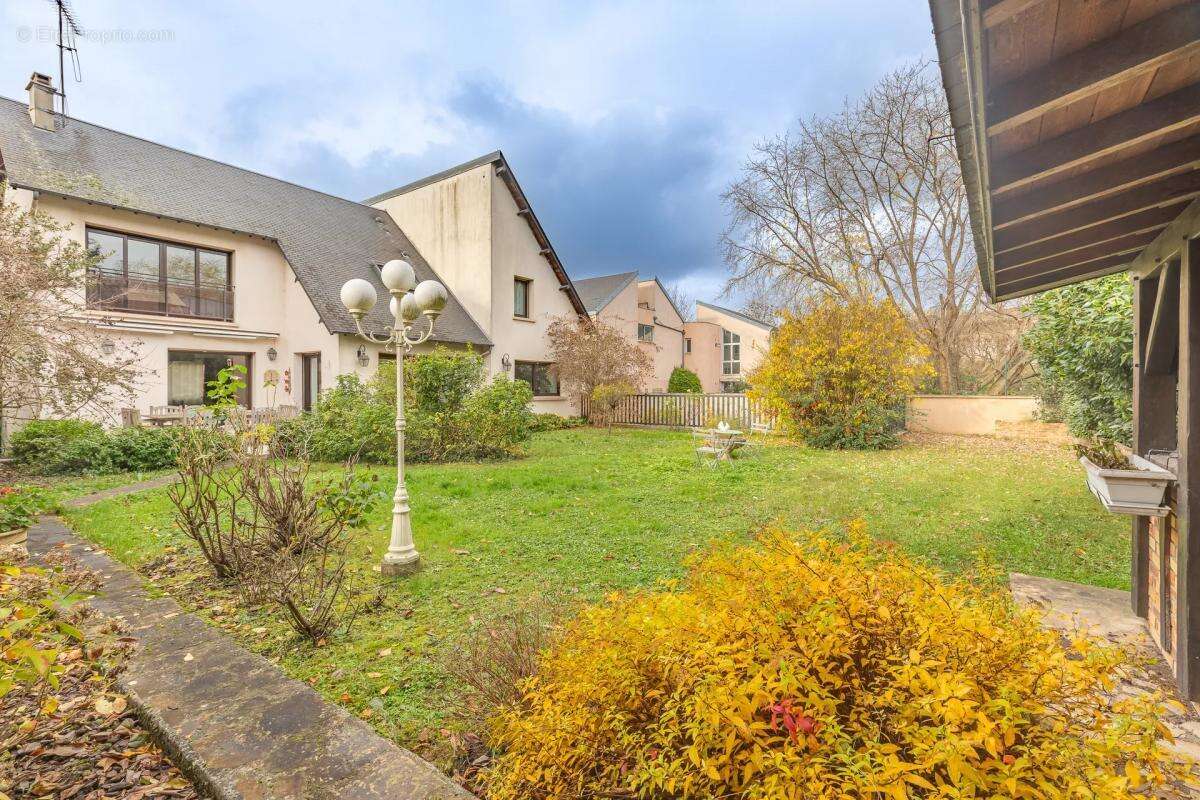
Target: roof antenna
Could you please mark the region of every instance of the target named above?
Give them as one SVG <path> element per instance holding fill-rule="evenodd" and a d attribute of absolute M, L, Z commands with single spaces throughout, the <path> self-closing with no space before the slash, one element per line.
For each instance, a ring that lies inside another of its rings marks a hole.
<path fill-rule="evenodd" d="M 70 5 L 69 0 L 50 0 L 51 4 L 55 6 L 58 14 L 58 41 L 57 46 L 59 50 L 60 82 L 57 92 L 61 99 L 61 128 L 67 124 L 68 111 L 65 87 L 65 53 L 70 52 L 75 82 L 81 82 L 81 73 L 75 37 L 81 35 L 81 31 Z"/>

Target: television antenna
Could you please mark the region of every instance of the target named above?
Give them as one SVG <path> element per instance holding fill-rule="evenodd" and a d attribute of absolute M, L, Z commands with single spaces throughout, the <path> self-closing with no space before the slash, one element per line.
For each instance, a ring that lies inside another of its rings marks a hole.
<path fill-rule="evenodd" d="M 58 17 L 58 39 L 57 46 L 59 50 L 60 82 L 56 93 L 61 97 L 61 115 L 64 126 L 68 115 L 65 78 L 65 54 L 70 53 L 74 77 L 76 82 L 81 82 L 81 71 L 76 44 L 76 37 L 81 35 L 81 30 L 70 4 L 69 0 L 48 0 L 56 9 Z"/>

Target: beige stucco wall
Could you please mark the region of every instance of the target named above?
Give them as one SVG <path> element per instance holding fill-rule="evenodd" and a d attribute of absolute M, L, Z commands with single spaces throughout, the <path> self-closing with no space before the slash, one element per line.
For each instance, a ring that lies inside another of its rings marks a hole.
<path fill-rule="evenodd" d="M 490 268 L 492 256 L 492 187 L 494 167 L 483 165 L 443 180 L 374 204 L 388 213 L 409 238 L 446 285 L 485 332 L 490 333 L 492 298 L 492 273 Z"/>
<path fill-rule="evenodd" d="M 651 375 L 644 384 L 643 391 L 663 392 L 667 390 L 670 375 L 673 370 L 683 364 L 684 323 L 663 291 L 658 281 L 652 279 L 638 282 L 637 288 L 639 324 L 654 325 L 653 343 L 639 342 L 639 346 L 649 354 L 652 365 Z"/>
<path fill-rule="evenodd" d="M 96 334 L 112 339 L 121 352 L 134 347 L 139 353 L 142 367 L 136 397 L 114 398 L 104 421 L 117 420 L 121 406 L 130 406 L 146 412 L 150 406 L 167 404 L 167 357 L 170 350 L 212 351 L 249 354 L 252 358 L 248 380 L 253 406 L 299 404 L 298 352 L 321 352 L 323 377 L 335 375 L 341 368 L 338 337 L 330 334 L 319 321 L 318 316 L 275 242 L 264 239 L 43 195 L 37 199 L 37 207 L 68 226 L 65 236 L 84 244 L 86 227 L 91 226 L 232 252 L 231 265 L 234 294 L 234 321 L 197 320 L 122 312 L 102 312 L 84 309 L 81 294 L 79 315 L 102 326 L 137 325 L 137 331 L 103 327 Z M 266 370 L 279 372 L 280 386 L 270 391 L 262 385 Z M 267 352 L 271 347 L 277 351 L 276 361 L 270 361 Z M 286 391 L 287 370 L 291 370 L 291 391 Z"/>
<path fill-rule="evenodd" d="M 684 355 L 684 366 L 698 376 L 703 392 L 708 393 L 720 392 L 721 366 L 721 352 L 720 348 L 722 332 L 721 326 L 712 322 L 689 321 L 685 325 L 685 338 L 691 339 L 691 352 Z"/>
<path fill-rule="evenodd" d="M 597 319 L 621 332 L 628 341 L 636 341 L 639 318 L 639 291 L 638 282 L 634 280 L 627 284 L 609 303 L 596 314 Z"/>
<path fill-rule="evenodd" d="M 497 176 L 494 164 L 486 164 L 376 204 L 389 213 L 493 342 L 490 352 L 485 355 L 490 375 L 506 372 L 502 362 L 507 354 L 509 361 L 549 361 L 546 330 L 555 318 L 576 313 L 534 236 L 505 183 Z M 516 276 L 531 280 L 529 319 L 514 317 L 513 283 Z M 535 398 L 534 411 L 577 414 L 573 398 Z"/>
<path fill-rule="evenodd" d="M 761 362 L 770 345 L 770 331 L 761 326 L 697 303 L 695 321 L 685 324 L 685 336 L 692 339 L 692 352 L 685 357 L 685 366 L 697 374 L 705 392 L 721 392 L 721 381 L 747 380 Z M 728 330 L 741 336 L 740 371 L 733 375 L 723 375 L 722 370 L 722 330 Z"/>
<path fill-rule="evenodd" d="M 994 433 L 999 422 L 1021 422 L 1035 420 L 1038 408 L 1037 397 L 1017 396 L 970 396 L 918 395 L 911 398 L 908 403 L 907 426 L 911 431 L 971 435 L 985 435 Z"/>

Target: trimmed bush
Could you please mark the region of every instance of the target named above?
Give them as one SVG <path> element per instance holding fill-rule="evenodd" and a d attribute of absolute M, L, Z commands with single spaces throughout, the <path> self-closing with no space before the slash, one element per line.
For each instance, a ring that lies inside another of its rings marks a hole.
<path fill-rule="evenodd" d="M 533 395 L 528 384 L 501 376 L 487 384 L 483 359 L 478 354 L 439 347 L 434 352 L 405 359 L 406 428 L 405 456 L 414 463 L 501 458 L 513 455 L 518 445 L 530 438 L 534 416 L 528 407 Z M 288 426 L 286 438 L 296 442 L 306 437 L 312 458 L 325 461 L 342 461 L 355 456 L 366 463 L 395 463 L 395 365 L 385 361 L 371 380 L 364 383 L 356 375 L 339 376 L 337 385 L 323 394 L 313 412 Z"/>
<path fill-rule="evenodd" d="M 701 383 L 697 375 L 692 371 L 682 367 L 675 367 L 669 377 L 668 388 L 668 392 L 673 393 L 702 393 L 702 388 Z"/>
<path fill-rule="evenodd" d="M 179 432 L 168 428 L 132 427 L 117 429 L 110 434 L 110 444 L 113 451 L 114 464 L 117 469 L 127 471 L 147 471 L 171 468 L 175 466 L 179 447 Z"/>
<path fill-rule="evenodd" d="M 101 473 L 115 471 L 115 451 L 104 428 L 95 422 L 68 420 L 33 420 L 14 433 L 10 441 L 10 453 L 16 463 L 42 475 Z"/>
<path fill-rule="evenodd" d="M 489 799 L 600 797 L 693 798 L 905 798 L 1010 797 L 1123 799 L 1155 795 L 1151 788 L 1186 770 L 1170 760 L 1154 699 L 1112 694 L 1113 681 L 1131 664 L 1125 651 L 1081 637 L 1065 646 L 1059 633 L 1042 628 L 1036 611 L 1018 610 L 1003 589 L 1002 576 L 989 570 L 955 580 L 868 541 L 859 522 L 844 542 L 822 533 L 765 533 L 758 546 L 719 551 L 698 562 L 680 588 L 616 595 L 560 628 L 515 702 L 507 705 L 490 721 L 490 741 L 498 756 L 485 780 Z"/>
<path fill-rule="evenodd" d="M 586 419 L 579 417 L 566 417 L 552 413 L 535 413 L 529 429 L 534 433 L 579 427 L 587 425 Z"/>
<path fill-rule="evenodd" d="M 122 428 L 109 432 L 97 423 L 77 420 L 36 420 L 28 423 L 11 437 L 11 454 L 15 462 L 41 475 L 96 474 L 118 471 L 145 471 L 169 468 L 175 465 L 178 448 L 178 431 L 165 428 Z"/>

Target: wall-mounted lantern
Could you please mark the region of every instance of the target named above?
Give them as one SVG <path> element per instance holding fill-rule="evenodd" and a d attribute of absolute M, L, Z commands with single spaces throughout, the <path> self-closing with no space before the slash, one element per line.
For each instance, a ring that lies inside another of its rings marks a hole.
<path fill-rule="evenodd" d="M 509 354 L 506 353 L 502 355 L 501 362 L 502 367 L 506 373 L 511 367 L 512 362 Z"/>
<path fill-rule="evenodd" d="M 356 355 L 358 364 L 364 367 L 369 366 L 370 362 L 369 353 L 364 345 L 360 345 L 357 350 Z"/>
<path fill-rule="evenodd" d="M 100 345 L 101 352 L 105 355 L 112 355 L 115 351 L 116 348 L 115 343 L 111 338 L 105 338 Z"/>
<path fill-rule="evenodd" d="M 274 362 L 277 358 L 278 354 L 277 350 L 273 347 L 269 347 L 266 353 L 268 360 Z"/>

